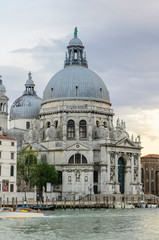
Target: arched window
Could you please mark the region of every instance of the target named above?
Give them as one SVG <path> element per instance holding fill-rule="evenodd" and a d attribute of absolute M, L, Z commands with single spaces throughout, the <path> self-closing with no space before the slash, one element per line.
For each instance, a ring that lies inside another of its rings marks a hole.
<path fill-rule="evenodd" d="M 149 171 L 146 167 L 146 191 L 148 194 L 149 190 Z"/>
<path fill-rule="evenodd" d="M 100 125 L 100 123 L 97 119 L 96 124 L 96 126 L 99 127 Z"/>
<path fill-rule="evenodd" d="M 87 160 L 85 156 L 78 153 L 76 154 L 71 156 L 69 159 L 68 163 L 71 164 L 87 164 Z"/>
<path fill-rule="evenodd" d="M 14 166 L 11 166 L 10 169 L 10 176 L 14 176 Z"/>
<path fill-rule="evenodd" d="M 74 155 L 72 155 L 69 160 L 70 165 L 71 164 L 74 164 Z"/>
<path fill-rule="evenodd" d="M 46 123 L 46 127 L 49 128 L 50 128 L 50 122 L 49 121 Z"/>
<path fill-rule="evenodd" d="M 75 164 L 80 164 L 81 162 L 81 154 L 75 154 Z"/>
<path fill-rule="evenodd" d="M 154 169 L 151 169 L 151 193 L 154 194 Z"/>
<path fill-rule="evenodd" d="M 57 119 L 54 123 L 56 129 L 58 127 L 58 123 Z"/>
<path fill-rule="evenodd" d="M 79 137 L 82 138 L 86 138 L 87 135 L 86 122 L 85 120 L 81 120 L 79 124 Z"/>
<path fill-rule="evenodd" d="M 104 120 L 103 124 L 106 129 L 108 127 L 108 123 L 105 121 Z"/>
<path fill-rule="evenodd" d="M 70 140 L 71 139 L 75 138 L 75 124 L 73 120 L 69 120 L 67 126 L 67 136 Z"/>
<path fill-rule="evenodd" d="M 83 154 L 82 157 L 82 162 L 83 164 L 87 163 L 87 160 L 85 156 Z"/>

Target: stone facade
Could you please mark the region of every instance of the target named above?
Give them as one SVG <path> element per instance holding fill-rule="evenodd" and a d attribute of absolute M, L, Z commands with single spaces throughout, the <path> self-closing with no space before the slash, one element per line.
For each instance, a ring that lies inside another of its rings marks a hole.
<path fill-rule="evenodd" d="M 9 192 L 16 192 L 17 187 L 16 184 L 16 180 L 17 162 L 17 140 L 13 138 L 8 138 L 10 137 L 0 135 L 0 192 L 6 193 Z"/>
<path fill-rule="evenodd" d="M 57 170 L 62 172 L 62 177 L 63 181 L 62 186 L 62 192 L 64 196 L 71 195 L 83 195 L 91 193 L 111 194 L 116 193 L 120 193 L 121 189 L 120 185 L 123 184 L 122 189 L 123 187 L 122 193 L 129 194 L 136 194 L 140 192 L 141 188 L 141 177 L 140 173 L 141 169 L 140 164 L 140 139 L 132 140 L 126 131 L 125 123 L 117 121 L 115 128 L 113 125 L 113 111 L 106 105 L 101 108 L 98 102 L 80 101 L 78 100 L 70 107 L 70 101 L 65 101 L 64 106 L 56 108 L 56 104 L 50 108 L 50 104 L 46 107 L 41 109 L 40 116 L 43 123 L 43 136 L 41 133 L 38 128 L 34 127 L 25 135 L 25 139 L 29 139 L 29 136 L 34 136 L 29 143 L 36 142 L 38 136 L 42 136 L 44 137 L 39 139 L 39 144 L 45 148 L 45 152 L 40 150 L 41 155 L 45 154 L 49 164 L 55 164 Z M 71 140 L 68 136 L 68 121 L 73 120 L 75 124 L 75 134 Z M 86 136 L 83 138 L 80 137 L 80 121 L 82 120 L 86 121 Z M 123 159 L 123 174 L 119 179 L 119 159 Z M 121 184 L 122 178 L 124 182 Z"/>

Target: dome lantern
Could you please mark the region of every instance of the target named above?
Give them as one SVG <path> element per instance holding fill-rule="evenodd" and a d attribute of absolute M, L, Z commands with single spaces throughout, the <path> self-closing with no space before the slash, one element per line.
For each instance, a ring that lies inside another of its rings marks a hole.
<path fill-rule="evenodd" d="M 66 54 L 65 62 L 64 63 L 64 67 L 66 67 L 72 65 L 80 65 L 86 67 L 88 67 L 88 64 L 86 58 L 84 56 L 84 52 L 83 54 L 84 47 L 81 40 L 77 37 L 77 31 L 78 33 L 77 27 L 75 27 L 74 34 L 74 38 L 70 40 L 69 45 L 67 47 L 68 51 L 68 55 Z"/>
<path fill-rule="evenodd" d="M 23 94 L 35 95 L 36 93 L 34 89 L 35 85 L 32 79 L 32 75 L 31 70 L 28 74 L 28 80 L 27 80 L 25 85 L 26 89 Z"/>
<path fill-rule="evenodd" d="M 5 95 L 6 90 L 4 85 L 3 85 L 1 77 L 3 76 L 0 76 L 0 93 L 1 97 L 3 95 Z"/>

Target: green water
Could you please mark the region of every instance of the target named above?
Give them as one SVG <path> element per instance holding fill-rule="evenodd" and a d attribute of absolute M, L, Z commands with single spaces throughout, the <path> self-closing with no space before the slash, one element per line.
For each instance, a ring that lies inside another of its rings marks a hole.
<path fill-rule="evenodd" d="M 95 210 L 97 209 L 65 210 L 56 210 L 53 212 L 44 212 L 45 216 L 44 218 L 38 219 L 2 219 L 0 221 L 0 240 L 46 240 L 65 240 L 69 239 L 82 240 L 107 240 L 111 239 L 112 240 L 116 239 L 121 240 L 138 240 L 136 239 L 143 240 L 159 240 L 159 208 L 156 209 L 103 209 Z"/>

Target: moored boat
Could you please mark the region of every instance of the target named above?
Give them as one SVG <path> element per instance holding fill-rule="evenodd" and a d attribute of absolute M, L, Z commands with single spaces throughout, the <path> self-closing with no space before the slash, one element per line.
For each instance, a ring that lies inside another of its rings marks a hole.
<path fill-rule="evenodd" d="M 36 210 L 49 211 L 54 211 L 55 209 L 55 205 L 51 205 L 53 206 L 32 206 L 31 208 Z"/>
<path fill-rule="evenodd" d="M 0 218 L 14 218 L 12 219 L 21 218 L 36 218 L 43 217 L 44 215 L 39 209 L 38 211 L 30 208 L 14 208 L 16 209 L 8 207 L 4 207 L 0 209 Z"/>

